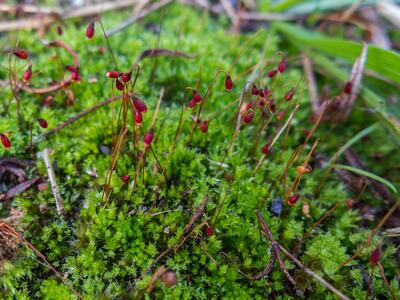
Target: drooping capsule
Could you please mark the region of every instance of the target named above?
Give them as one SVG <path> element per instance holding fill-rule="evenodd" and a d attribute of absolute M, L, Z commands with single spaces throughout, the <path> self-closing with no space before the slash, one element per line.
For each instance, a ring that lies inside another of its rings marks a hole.
<path fill-rule="evenodd" d="M 285 58 L 283 57 L 281 61 L 279 63 L 277 69 L 278 72 L 281 73 L 285 72 L 285 71 L 287 67 L 287 63 Z"/>
<path fill-rule="evenodd" d="M 248 124 L 251 123 L 254 117 L 254 111 L 250 109 L 251 110 L 246 110 L 243 115 L 243 119 L 244 123 Z"/>
<path fill-rule="evenodd" d="M 259 94 L 259 90 L 255 84 L 253 84 L 252 87 L 252 95 L 254 96 L 258 96 Z"/>
<path fill-rule="evenodd" d="M 144 102 L 137 98 L 136 97 L 133 101 L 133 102 L 135 109 L 136 109 L 141 113 L 147 112 L 147 106 Z"/>
<path fill-rule="evenodd" d="M 40 127 L 44 128 L 45 130 L 48 126 L 48 123 L 45 119 L 41 118 L 38 118 L 37 121 Z"/>
<path fill-rule="evenodd" d="M 111 70 L 111 71 L 106 72 L 106 77 L 109 78 L 113 79 L 118 78 L 120 74 L 119 72 L 115 70 Z"/>
<path fill-rule="evenodd" d="M 313 168 L 309 165 L 308 164 L 304 165 L 301 165 L 296 167 L 296 170 L 298 175 L 302 175 L 311 173 L 312 169 Z"/>
<path fill-rule="evenodd" d="M 10 140 L 7 135 L 6 135 L 2 133 L 0 133 L 0 138 L 1 142 L 6 149 L 9 149 L 11 147 L 11 143 Z"/>
<path fill-rule="evenodd" d="M 268 143 L 264 145 L 261 149 L 262 154 L 266 155 L 268 153 L 270 149 L 270 144 Z"/>
<path fill-rule="evenodd" d="M 195 103 L 200 103 L 202 99 L 201 95 L 199 94 L 197 90 L 193 90 L 193 95 L 192 99 L 193 99 Z"/>
<path fill-rule="evenodd" d="M 118 79 L 116 79 L 116 88 L 121 91 L 124 89 L 124 83 L 123 83 Z"/>
<path fill-rule="evenodd" d="M 233 82 L 230 76 L 231 75 L 227 75 L 225 81 L 225 87 L 226 91 L 231 91 L 233 87 Z"/>
<path fill-rule="evenodd" d="M 267 75 L 268 75 L 269 78 L 273 78 L 277 73 L 277 70 L 270 70 Z"/>
<path fill-rule="evenodd" d="M 208 237 L 210 237 L 214 235 L 214 229 L 210 226 L 208 226 L 206 230 L 206 233 Z"/>
<path fill-rule="evenodd" d="M 196 105 L 196 101 L 195 103 L 194 99 L 191 99 L 188 104 L 188 107 L 191 109 L 195 107 Z"/>
<path fill-rule="evenodd" d="M 154 132 L 152 128 L 151 128 L 145 135 L 143 139 L 143 140 L 145 147 L 149 147 L 151 144 L 154 138 Z"/>
<path fill-rule="evenodd" d="M 348 81 L 347 81 L 344 86 L 343 88 L 343 92 L 347 94 L 351 94 L 352 92 L 353 86 L 352 82 Z"/>
<path fill-rule="evenodd" d="M 299 195 L 295 194 L 291 196 L 290 196 L 288 200 L 288 204 L 291 206 L 292 206 L 298 201 L 299 197 Z"/>
<path fill-rule="evenodd" d="M 86 31 L 86 36 L 88 39 L 92 39 L 94 35 L 95 31 L 94 21 L 91 21 L 88 25 Z"/>
<path fill-rule="evenodd" d="M 208 122 L 206 121 L 202 121 L 200 125 L 200 130 L 204 133 L 206 133 L 208 130 Z"/>
<path fill-rule="evenodd" d="M 23 76 L 23 80 L 25 83 L 29 82 L 32 76 L 32 65 L 29 65 L 25 72 L 24 72 Z"/>
<path fill-rule="evenodd" d="M 131 79 L 132 71 L 131 71 L 127 73 L 122 73 L 121 76 L 122 83 L 123 82 L 125 83 L 130 81 Z"/>
<path fill-rule="evenodd" d="M 137 111 L 135 111 L 134 114 L 135 124 L 139 126 L 142 124 L 142 120 L 143 120 L 141 112 Z"/>
<path fill-rule="evenodd" d="M 377 247 L 371 252 L 370 257 L 370 263 L 371 265 L 375 265 L 378 264 L 381 258 L 382 249 L 382 245 L 380 242 Z"/>
<path fill-rule="evenodd" d="M 124 183 L 128 183 L 130 180 L 130 176 L 128 175 L 123 175 L 122 177 L 121 175 L 121 179 Z"/>
<path fill-rule="evenodd" d="M 17 57 L 21 59 L 25 59 L 24 60 L 28 58 L 29 54 L 27 50 L 21 49 L 14 49 L 13 52 L 13 54 Z"/>
<path fill-rule="evenodd" d="M 293 99 L 295 92 L 295 91 L 296 90 L 292 89 L 290 90 L 285 94 L 284 99 L 287 101 L 289 101 Z"/>

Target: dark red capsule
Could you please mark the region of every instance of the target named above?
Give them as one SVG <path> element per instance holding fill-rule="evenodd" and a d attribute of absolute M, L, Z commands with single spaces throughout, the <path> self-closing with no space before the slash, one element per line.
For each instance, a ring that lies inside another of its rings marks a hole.
<path fill-rule="evenodd" d="M 207 121 L 202 121 L 200 125 L 200 130 L 204 133 L 206 133 L 208 130 L 208 125 Z"/>
<path fill-rule="evenodd" d="M 130 73 L 123 73 L 121 74 L 121 78 L 122 82 L 124 82 L 125 83 L 130 81 L 131 79 L 132 72 L 128 72 Z"/>
<path fill-rule="evenodd" d="M 121 175 L 121 179 L 124 183 L 128 183 L 130 180 L 130 176 L 128 175 L 123 175 L 122 177 Z"/>
<path fill-rule="evenodd" d="M 254 117 L 254 111 L 252 110 L 248 110 L 244 112 L 243 117 L 243 121 L 247 124 L 251 123 Z"/>
<path fill-rule="evenodd" d="M 268 143 L 264 145 L 261 149 L 262 154 L 266 155 L 269 151 L 270 147 L 270 146 Z"/>
<path fill-rule="evenodd" d="M 259 95 L 259 90 L 255 84 L 253 84 L 252 87 L 252 95 L 255 96 Z"/>
<path fill-rule="evenodd" d="M 281 112 L 280 110 L 277 114 L 277 118 L 278 120 L 282 120 L 285 115 L 285 111 L 283 109 Z"/>
<path fill-rule="evenodd" d="M 91 21 L 88 25 L 86 31 L 86 37 L 89 39 L 93 38 L 95 31 L 94 21 Z"/>
<path fill-rule="evenodd" d="M 141 113 L 147 112 L 148 109 L 147 108 L 146 104 L 144 102 L 137 98 L 136 97 L 133 101 L 134 106 L 136 110 L 137 110 Z"/>
<path fill-rule="evenodd" d="M 118 71 L 112 70 L 113 71 L 109 71 L 106 73 L 106 77 L 111 78 L 113 79 L 118 78 L 120 73 Z"/>
<path fill-rule="evenodd" d="M 276 109 L 276 107 L 274 103 L 273 102 L 269 102 L 268 104 L 269 110 L 273 113 L 275 113 Z"/>
<path fill-rule="evenodd" d="M 287 64 L 285 58 L 281 58 L 283 59 L 279 62 L 277 69 L 277 70 L 279 73 L 283 73 L 286 69 L 287 68 Z"/>
<path fill-rule="evenodd" d="M 233 87 L 233 82 L 230 76 L 231 75 L 227 75 L 225 81 L 225 87 L 226 91 L 231 91 Z"/>
<path fill-rule="evenodd" d="M 139 126 L 142 124 L 142 120 L 143 120 L 141 112 L 137 111 L 134 112 L 134 117 L 136 125 L 140 125 Z"/>
<path fill-rule="evenodd" d="M 288 204 L 291 206 L 292 206 L 298 201 L 299 197 L 300 196 L 295 194 L 291 196 L 290 196 L 288 200 Z"/>
<path fill-rule="evenodd" d="M 382 245 L 380 242 L 377 247 L 371 252 L 370 259 L 370 263 L 371 265 L 375 265 L 378 264 L 381 258 L 382 250 Z"/>
<path fill-rule="evenodd" d="M 295 91 L 296 90 L 292 89 L 290 90 L 285 94 L 284 99 L 287 101 L 289 101 L 293 99 L 295 92 Z"/>
<path fill-rule="evenodd" d="M 80 82 L 81 78 L 79 72 L 72 72 L 71 75 L 71 80 L 76 82 Z"/>
<path fill-rule="evenodd" d="M 214 235 L 214 229 L 210 226 L 208 226 L 206 230 L 206 233 L 208 237 L 210 237 Z"/>
<path fill-rule="evenodd" d="M 152 142 L 154 138 L 154 133 L 152 127 L 145 135 L 143 139 L 143 140 L 145 147 L 149 147 Z"/>
<path fill-rule="evenodd" d="M 28 51 L 27 51 L 23 49 L 14 49 L 13 52 L 14 55 L 21 59 L 27 59 L 29 55 Z"/>
<path fill-rule="evenodd" d="M 61 36 L 62 34 L 63 36 L 63 30 L 61 26 L 59 24 L 56 28 L 57 32 L 57 34 Z"/>
<path fill-rule="evenodd" d="M 116 79 L 116 88 L 121 91 L 122 91 L 124 87 L 124 83 L 123 83 L 118 79 Z"/>
<path fill-rule="evenodd" d="M 267 97 L 269 95 L 270 91 L 268 89 L 264 88 L 260 88 L 259 91 L 259 96 L 263 98 Z"/>
<path fill-rule="evenodd" d="M 194 99 L 193 99 L 189 101 L 188 106 L 190 109 L 194 108 L 196 105 L 196 101 L 195 103 Z"/>
<path fill-rule="evenodd" d="M 352 82 L 348 81 L 347 81 L 344 86 L 343 91 L 343 92 L 347 94 L 351 94 L 352 92 L 353 86 Z"/>
<path fill-rule="evenodd" d="M 269 71 L 267 75 L 268 75 L 269 78 L 273 78 L 277 73 L 277 70 L 273 70 Z"/>
<path fill-rule="evenodd" d="M 44 128 L 44 129 L 48 127 L 48 123 L 45 119 L 39 118 L 37 120 L 40 127 Z"/>
<path fill-rule="evenodd" d="M 201 102 L 202 101 L 202 97 L 201 96 L 198 92 L 197 90 L 193 90 L 193 98 L 192 98 L 196 104 Z"/>
<path fill-rule="evenodd" d="M 23 80 L 25 83 L 30 81 L 30 80 L 32 76 L 32 67 L 30 64 L 29 66 L 25 72 L 24 72 L 23 76 Z"/>
<path fill-rule="evenodd" d="M 9 149 L 11 147 L 11 143 L 8 137 L 7 136 L 7 135 L 0 133 L 0 139 L 3 145 L 6 149 Z"/>
<path fill-rule="evenodd" d="M 67 70 L 70 72 L 74 73 L 78 73 L 79 72 L 79 68 L 75 66 L 71 65 L 66 65 L 65 68 Z"/>

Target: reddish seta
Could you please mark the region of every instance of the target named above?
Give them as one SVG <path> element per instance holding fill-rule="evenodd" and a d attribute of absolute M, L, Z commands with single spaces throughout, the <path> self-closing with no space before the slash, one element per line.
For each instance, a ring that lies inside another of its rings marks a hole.
<path fill-rule="evenodd" d="M 268 75 L 269 78 L 273 78 L 277 73 L 277 70 L 273 70 L 269 71 L 267 75 Z"/>
<path fill-rule="evenodd" d="M 45 119 L 39 118 L 37 120 L 40 127 L 44 128 L 44 129 L 48 127 L 48 123 Z"/>
<path fill-rule="evenodd" d="M 285 94 L 284 99 L 287 101 L 289 101 L 293 99 L 295 92 L 295 91 L 296 90 L 292 89 L 290 90 Z"/>
<path fill-rule="evenodd" d="M 112 70 L 113 71 L 109 71 L 106 73 L 106 77 L 113 79 L 118 78 L 120 74 L 118 71 Z"/>
<path fill-rule="evenodd" d="M 291 196 L 290 196 L 288 200 L 288 204 L 291 206 L 292 206 L 298 201 L 299 197 L 299 195 L 295 194 Z"/>
<path fill-rule="evenodd" d="M 29 65 L 29 66 L 25 72 L 24 72 L 23 76 L 23 80 L 25 83 L 29 82 L 32 76 L 32 65 Z"/>
<path fill-rule="evenodd" d="M 116 88 L 121 91 L 124 89 L 124 83 L 123 83 L 118 79 L 116 79 Z"/>
<path fill-rule="evenodd" d="M 28 51 L 27 51 L 23 49 L 14 49 L 13 52 L 13 54 L 17 57 L 21 59 L 27 59 L 29 55 Z"/>
<path fill-rule="evenodd" d="M 137 98 L 136 97 L 133 101 L 134 106 L 136 110 L 137 110 L 141 113 L 147 112 L 147 107 L 145 103 L 139 99 Z"/>
<path fill-rule="evenodd" d="M 152 127 L 145 135 L 143 139 L 143 140 L 145 147 L 149 147 L 151 144 L 154 138 L 154 132 Z"/>
<path fill-rule="evenodd" d="M 347 81 L 344 86 L 343 91 L 343 92 L 347 94 L 351 94 L 352 92 L 353 86 L 351 82 L 349 81 Z"/>
<path fill-rule="evenodd" d="M 283 57 L 281 61 L 279 63 L 277 69 L 278 72 L 281 73 L 285 72 L 286 68 L 287 68 L 287 64 L 285 58 Z"/>
<path fill-rule="evenodd" d="M 227 75 L 225 81 L 225 88 L 227 92 L 228 90 L 228 92 L 232 90 L 233 86 L 233 82 L 230 76 L 231 75 Z"/>
<path fill-rule="evenodd" d="M 120 177 L 122 178 L 120 179 L 124 182 L 122 183 L 128 183 L 130 180 L 130 176 L 128 175 L 124 175 Z"/>
<path fill-rule="evenodd" d="M 91 21 L 88 25 L 87 29 L 86 30 L 86 36 L 88 39 L 92 39 L 94 35 L 95 31 L 94 21 Z"/>
<path fill-rule="evenodd" d="M 206 133 L 208 130 L 208 122 L 206 121 L 202 121 L 200 125 L 200 130 L 204 133 Z"/>
<path fill-rule="evenodd" d="M 140 126 L 142 124 L 142 120 L 143 120 L 141 112 L 137 111 L 134 112 L 134 117 L 136 125 Z"/>
<path fill-rule="evenodd" d="M 371 252 L 370 259 L 370 264 L 373 266 L 379 263 L 379 262 L 381 258 L 382 249 L 382 245 L 380 242 L 377 247 Z"/>
<path fill-rule="evenodd" d="M 11 143 L 7 135 L 6 135 L 2 133 L 0 133 L 0 138 L 1 142 L 6 149 L 9 149 L 11 147 Z"/>

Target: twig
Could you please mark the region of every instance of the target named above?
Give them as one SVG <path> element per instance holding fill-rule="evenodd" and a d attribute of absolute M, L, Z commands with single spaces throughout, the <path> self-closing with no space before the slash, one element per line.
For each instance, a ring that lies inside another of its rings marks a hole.
<path fill-rule="evenodd" d="M 46 147 L 41 153 L 42 156 L 46 167 L 49 179 L 53 193 L 55 199 L 57 212 L 60 216 L 64 214 L 64 209 L 61 196 L 59 190 L 58 186 L 57 186 L 54 172 L 49 156 L 49 151 Z"/>
<path fill-rule="evenodd" d="M 257 210 L 256 214 L 259 221 L 262 226 L 263 231 L 264 233 L 272 243 L 272 242 L 276 245 L 277 249 L 283 252 L 289 258 L 304 272 L 315 279 L 315 280 L 319 282 L 323 285 L 329 290 L 341 299 L 344 300 L 350 300 L 350 299 L 325 280 L 310 269 L 305 266 L 295 257 L 292 254 L 279 244 L 274 241 L 270 230 L 261 214 Z M 278 260 L 280 259 L 279 253 L 277 256 Z"/>

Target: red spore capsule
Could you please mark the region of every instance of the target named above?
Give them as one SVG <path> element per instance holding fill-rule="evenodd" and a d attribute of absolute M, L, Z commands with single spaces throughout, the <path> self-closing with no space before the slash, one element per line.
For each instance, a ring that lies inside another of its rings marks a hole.
<path fill-rule="evenodd" d="M 259 96 L 263 98 L 267 97 L 269 94 L 270 93 L 268 89 L 264 88 L 260 88 L 259 91 Z"/>
<path fill-rule="evenodd" d="M 194 108 L 196 104 L 197 103 L 193 100 L 195 99 L 193 99 L 189 101 L 188 106 L 190 109 Z"/>
<path fill-rule="evenodd" d="M 259 90 L 255 84 L 253 84 L 252 87 L 252 95 L 255 96 L 259 95 Z"/>
<path fill-rule="evenodd" d="M 23 49 L 14 49 L 13 52 L 14 55 L 21 59 L 27 59 L 29 55 L 28 51 L 27 51 Z"/>
<path fill-rule="evenodd" d="M 48 123 L 45 119 L 39 118 L 37 120 L 40 127 L 44 128 L 44 129 L 48 127 Z"/>
<path fill-rule="evenodd" d="M 279 120 L 283 119 L 284 115 L 285 117 L 285 112 L 283 109 L 281 112 L 280 110 L 277 114 L 277 119 Z"/>
<path fill-rule="evenodd" d="M 134 117 L 136 125 L 140 125 L 139 126 L 142 124 L 142 120 L 143 120 L 141 112 L 137 111 L 134 112 Z"/>
<path fill-rule="evenodd" d="M 247 124 L 251 123 L 252 119 L 253 121 L 254 115 L 254 111 L 252 110 L 246 110 L 248 111 L 244 112 L 243 117 L 243 121 Z"/>
<path fill-rule="evenodd" d="M 208 226 L 206 230 L 206 233 L 208 237 L 210 237 L 214 235 L 214 229 L 210 226 Z"/>
<path fill-rule="evenodd" d="M 30 81 L 30 80 L 32 76 L 32 67 L 30 64 L 29 66 L 25 72 L 24 72 L 23 76 L 23 80 L 25 83 Z"/>
<path fill-rule="evenodd" d="M 65 68 L 67 70 L 70 72 L 74 73 L 78 73 L 79 72 L 79 68 L 75 66 L 71 65 L 66 65 Z"/>
<path fill-rule="evenodd" d="M 266 155 L 269 151 L 270 147 L 270 146 L 268 143 L 264 145 L 261 149 L 262 154 Z"/>
<path fill-rule="evenodd" d="M 225 88 L 227 91 L 231 91 L 233 87 L 233 82 L 230 76 L 231 75 L 227 75 L 225 81 Z"/>
<path fill-rule="evenodd" d="M 381 258 L 382 249 L 382 245 L 380 242 L 377 247 L 371 252 L 370 259 L 370 263 L 371 265 L 375 265 L 378 264 Z"/>
<path fill-rule="evenodd" d="M 113 71 L 109 71 L 106 73 L 106 77 L 111 78 L 113 79 L 118 78 L 120 73 L 118 71 L 112 70 Z"/>
<path fill-rule="evenodd" d="M 141 113 L 147 112 L 147 107 L 145 103 L 139 99 L 135 98 L 133 101 L 134 106 L 136 110 L 137 110 Z"/>
<path fill-rule="evenodd" d="M 121 179 L 124 183 L 128 183 L 130 180 L 130 176 L 128 175 L 123 175 L 122 177 L 121 175 Z"/>
<path fill-rule="evenodd" d="M 76 82 L 80 82 L 81 78 L 79 72 L 72 72 L 71 75 L 71 80 L 75 81 Z"/>
<path fill-rule="evenodd" d="M 343 92 L 347 94 L 351 94 L 352 93 L 353 85 L 350 81 L 347 81 L 344 86 L 343 91 Z"/>
<path fill-rule="evenodd" d="M 283 59 L 279 62 L 277 69 L 278 72 L 282 73 L 286 70 L 287 66 L 287 64 L 285 58 L 281 58 Z"/>
<path fill-rule="evenodd" d="M 273 70 L 269 71 L 267 75 L 268 75 L 269 78 L 273 78 L 277 73 L 277 70 Z"/>
<path fill-rule="evenodd" d="M 59 24 L 56 28 L 57 32 L 57 34 L 61 36 L 62 34 L 63 36 L 63 30 L 61 26 Z"/>
<path fill-rule="evenodd" d="M 202 98 L 200 94 L 199 94 L 197 90 L 193 90 L 193 98 L 192 98 L 196 104 L 201 102 Z"/>
<path fill-rule="evenodd" d="M 7 136 L 7 135 L 0 133 L 0 139 L 3 145 L 6 149 L 9 149 L 11 147 L 11 143 L 8 137 Z"/>
<path fill-rule="evenodd" d="M 121 74 L 121 78 L 122 82 L 126 82 L 125 83 L 130 81 L 131 79 L 132 72 L 128 72 L 130 73 L 123 73 Z"/>
<path fill-rule="evenodd" d="M 149 147 L 152 142 L 154 138 L 154 134 L 153 129 L 150 129 L 145 135 L 143 139 L 143 140 L 145 147 Z"/>
<path fill-rule="evenodd" d="M 289 101 L 293 99 L 295 92 L 295 91 L 296 90 L 292 89 L 290 90 L 285 94 L 284 99 L 287 101 Z"/>
<path fill-rule="evenodd" d="M 200 130 L 204 133 L 206 133 L 208 130 L 208 125 L 207 121 L 202 121 L 200 125 Z"/>
<path fill-rule="evenodd" d="M 300 196 L 295 194 L 291 196 L 290 196 L 288 200 L 288 204 L 291 206 L 292 206 L 298 201 L 299 197 Z"/>
<path fill-rule="evenodd" d="M 86 30 L 86 37 L 89 39 L 93 38 L 95 31 L 94 21 L 91 21 L 88 25 L 87 29 Z"/>
<path fill-rule="evenodd" d="M 118 79 L 116 79 L 116 88 L 121 91 L 122 91 L 124 87 L 124 83 L 123 83 Z"/>

